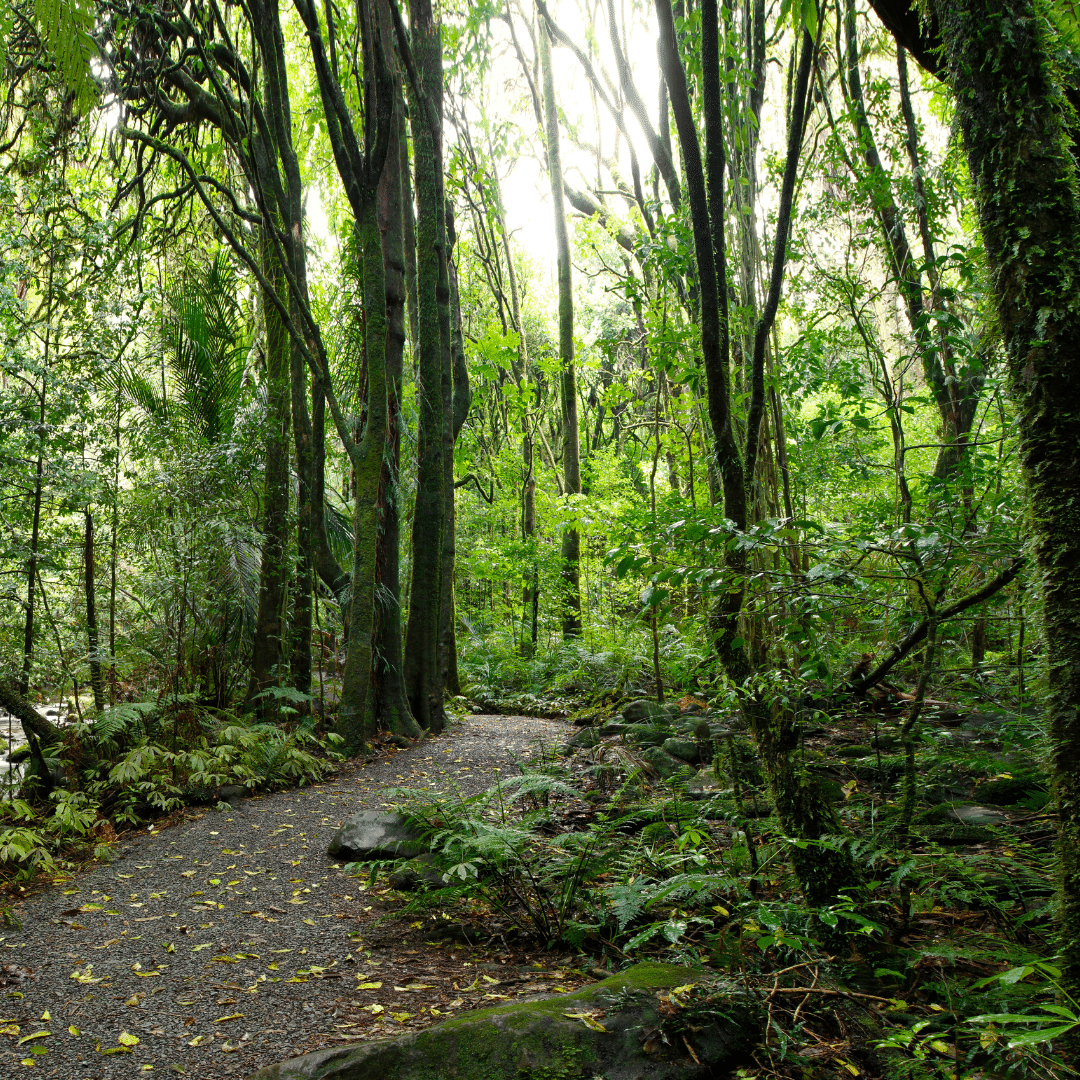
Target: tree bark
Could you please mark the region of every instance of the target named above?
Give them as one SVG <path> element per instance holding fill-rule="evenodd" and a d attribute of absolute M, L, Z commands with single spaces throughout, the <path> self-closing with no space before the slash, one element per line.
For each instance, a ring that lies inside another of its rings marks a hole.
<path fill-rule="evenodd" d="M 289 445 L 290 419 L 290 342 L 288 333 L 276 308 L 269 300 L 263 300 L 266 329 L 267 432 L 265 448 L 262 530 L 263 536 L 258 609 L 254 630 L 249 701 L 280 682 L 280 668 L 284 655 L 284 609 L 288 576 Z M 263 271 L 280 297 L 286 295 L 285 283 L 270 234 L 274 224 L 268 220 L 263 223 L 262 256 Z M 260 717 L 270 719 L 279 716 L 277 704 L 270 697 L 258 699 L 257 710 Z"/>
<path fill-rule="evenodd" d="M 99 646 L 99 634 L 96 599 L 94 531 L 94 524 L 91 510 L 88 506 L 84 512 L 84 589 L 87 625 L 88 653 L 91 686 L 96 710 L 100 713 L 105 708 L 104 688 Z"/>
<path fill-rule="evenodd" d="M 376 568 L 376 684 L 379 727 L 405 737 L 417 737 L 421 731 L 408 709 L 403 680 L 402 631 L 399 572 L 400 550 L 399 474 L 401 433 L 404 422 L 401 411 L 407 280 L 403 238 L 404 232 L 403 193 L 406 189 L 405 173 L 407 154 L 403 105 L 398 87 L 395 124 L 377 194 L 377 213 L 382 240 L 387 322 L 386 351 L 387 437 L 381 472 L 379 500 L 382 522 L 378 540 Z M 384 27 L 389 27 L 389 16 L 380 4 Z"/>
<path fill-rule="evenodd" d="M 1080 994 L 1080 388 L 1076 376 L 1080 321 L 1080 197 L 1063 92 L 1044 32 L 1045 12 L 1031 0 L 1001 0 L 992 6 L 975 0 L 953 0 L 935 3 L 963 135 L 1012 383 L 1020 409 L 1020 444 L 1031 503 L 1031 524 L 1043 591 L 1053 781 L 1059 816 L 1059 950 L 1066 988 Z"/>
<path fill-rule="evenodd" d="M 578 406 L 573 334 L 573 300 L 569 238 L 565 215 L 558 116 L 555 99 L 547 23 L 543 21 L 538 28 L 539 53 L 541 66 L 548 172 L 554 212 L 554 225 L 557 255 L 560 379 L 563 447 L 563 484 L 565 495 L 581 494 Z M 564 638 L 576 638 L 581 632 L 580 561 L 580 535 L 576 528 L 566 527 L 562 541 L 562 571 L 563 598 L 562 629 Z"/>
<path fill-rule="evenodd" d="M 443 695 L 438 652 L 441 564 L 445 512 L 443 420 L 444 416 L 442 311 L 448 304 L 442 178 L 442 67 L 440 27 L 435 23 L 430 0 L 414 0 L 410 8 L 413 52 L 425 102 L 410 96 L 418 212 L 416 232 L 417 295 L 419 350 L 418 378 L 419 414 L 417 441 L 417 490 L 414 517 L 410 601 L 404 660 L 406 693 L 413 715 L 423 728 L 439 733 L 444 725 Z"/>

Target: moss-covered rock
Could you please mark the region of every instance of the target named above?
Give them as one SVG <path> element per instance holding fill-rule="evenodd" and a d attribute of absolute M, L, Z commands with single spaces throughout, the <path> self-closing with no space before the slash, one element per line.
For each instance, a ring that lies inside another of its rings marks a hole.
<path fill-rule="evenodd" d="M 979 802 L 997 806 L 1010 806 L 1025 802 L 1039 801 L 1037 796 L 1043 796 L 1043 805 L 1048 799 L 1045 780 L 1030 774 L 1009 778 L 992 779 L 978 785 L 975 793 Z"/>
<path fill-rule="evenodd" d="M 664 728 L 642 724 L 627 725 L 623 734 L 625 741 L 640 746 L 660 746 L 669 737 L 670 732 Z"/>
<path fill-rule="evenodd" d="M 610 1080 L 633 1080 L 646 1075 L 652 1080 L 704 1080 L 734 1066 L 750 1047 L 753 1012 L 745 995 L 733 984 L 712 997 L 721 1005 L 687 1033 L 699 1061 L 695 1062 L 680 1045 L 671 1057 L 644 1053 L 642 1033 L 661 1026 L 659 993 L 699 981 L 702 973 L 681 966 L 646 963 L 568 995 L 509 1004 L 467 1013 L 420 1032 L 359 1046 L 325 1049 L 258 1071 L 250 1080 L 568 1080 L 600 1074 Z M 600 1025 L 603 1031 L 583 1022 L 584 1015 Z"/>
<path fill-rule="evenodd" d="M 683 776 L 688 780 L 694 775 L 695 770 L 683 761 L 672 756 L 658 746 L 650 746 L 641 751 L 640 757 L 647 762 L 661 778 L 665 780 Z"/>

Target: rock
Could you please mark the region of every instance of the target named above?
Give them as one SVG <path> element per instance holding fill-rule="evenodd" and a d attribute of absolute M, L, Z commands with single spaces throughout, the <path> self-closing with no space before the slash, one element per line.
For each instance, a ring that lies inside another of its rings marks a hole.
<path fill-rule="evenodd" d="M 420 891 L 425 886 L 440 888 L 446 886 L 441 873 L 432 866 L 434 860 L 432 854 L 425 854 L 417 857 L 389 874 L 388 882 L 391 888 L 399 891 L 408 892 Z"/>
<path fill-rule="evenodd" d="M 931 825 L 949 825 L 960 824 L 974 826 L 982 826 L 1004 824 L 1008 823 L 1008 816 L 1000 811 L 979 806 L 954 803 L 946 803 L 920 813 L 917 819 L 920 823 Z"/>
<path fill-rule="evenodd" d="M 720 790 L 722 786 L 714 771 L 710 766 L 702 769 L 698 772 L 689 780 L 688 785 L 689 790 L 693 791 L 710 792 Z"/>
<path fill-rule="evenodd" d="M 237 806 L 241 799 L 250 795 L 249 789 L 239 785 L 226 785 L 221 787 L 218 793 L 218 799 L 229 804 L 233 809 Z"/>
<path fill-rule="evenodd" d="M 600 726 L 597 730 L 600 736 L 611 736 L 624 734 L 627 730 L 627 725 L 615 721 L 611 721 Z"/>
<path fill-rule="evenodd" d="M 727 1073 L 750 1047 L 754 1030 L 754 1010 L 747 995 L 733 983 L 719 988 L 716 1012 L 700 1018 L 685 1032 L 697 1061 L 687 1053 L 681 1036 L 671 1036 L 670 1047 L 647 1035 L 661 1028 L 659 992 L 700 981 L 700 972 L 676 965 L 645 963 L 569 994 L 517 1002 L 465 1013 L 422 1031 L 362 1045 L 326 1048 L 258 1071 L 249 1080 L 487 1080 L 491 1078 L 538 1080 L 543 1077 L 603 1076 L 609 1080 L 676 1080 L 702 1080 Z M 601 1030 L 586 1024 L 581 1017 L 596 1013 Z"/>
<path fill-rule="evenodd" d="M 396 858 L 410 858 L 424 853 L 426 846 L 420 834 L 400 814 L 378 811 L 362 811 L 349 816 L 329 844 L 328 853 L 332 858 L 356 861 Z"/>
<path fill-rule="evenodd" d="M 650 746 L 641 751 L 640 755 L 642 759 L 649 763 L 659 776 L 663 779 L 669 779 L 685 772 L 688 779 L 692 774 L 693 770 L 683 761 L 672 756 L 658 746 Z"/>
<path fill-rule="evenodd" d="M 629 703 L 622 709 L 622 716 L 627 722 L 636 723 L 666 715 L 664 707 L 657 702 L 645 699 L 641 699 Z"/>
<path fill-rule="evenodd" d="M 623 734 L 625 741 L 641 746 L 660 746 L 669 736 L 668 732 L 649 725 L 639 724 L 627 726 Z"/>
<path fill-rule="evenodd" d="M 591 728 L 584 728 L 576 734 L 567 740 L 566 746 L 569 748 L 590 748 L 598 745 L 600 741 L 600 737 L 596 730 L 597 729 Z"/>
<path fill-rule="evenodd" d="M 976 795 L 981 802 L 996 806 L 1010 806 L 1038 795 L 1046 795 L 1045 782 L 1033 775 L 989 780 L 977 786 Z"/>
<path fill-rule="evenodd" d="M 703 760 L 703 748 L 697 741 L 676 737 L 665 739 L 662 745 L 663 750 L 675 757 L 692 764 L 697 764 Z M 712 756 L 706 752 L 705 760 Z"/>
<path fill-rule="evenodd" d="M 971 845 L 989 842 L 996 839 L 995 834 L 989 829 L 982 826 L 957 824 L 940 826 L 924 826 L 916 830 L 928 840 L 944 846 L 956 846 Z"/>
<path fill-rule="evenodd" d="M 876 751 L 871 747 L 867 745 L 851 745 L 840 748 L 836 755 L 841 759 L 858 758 L 869 757 L 875 755 Z"/>

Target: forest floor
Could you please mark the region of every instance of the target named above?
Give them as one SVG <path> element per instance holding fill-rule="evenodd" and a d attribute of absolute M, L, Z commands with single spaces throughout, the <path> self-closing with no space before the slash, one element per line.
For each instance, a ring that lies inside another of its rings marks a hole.
<path fill-rule="evenodd" d="M 399 1034 L 464 1010 L 543 990 L 573 989 L 587 980 L 580 971 L 559 966 L 559 956 L 512 945 L 499 949 L 443 940 L 432 942 L 430 924 L 393 917 L 403 899 L 379 881 L 370 887 L 327 856 L 328 841 L 348 813 L 387 806 L 396 786 L 424 787 L 439 795 L 474 794 L 570 730 L 565 722 L 484 714 L 452 723 L 443 736 L 400 751 L 390 748 L 368 763 L 348 762 L 326 783 L 242 800 L 234 810 L 190 809 L 165 822 L 120 837 L 114 859 L 24 898 L 12 910 L 22 927 L 0 933 L 0 1060 L 0 1075 L 16 1076 L 26 1067 L 66 1080 L 105 1080 L 161 1069 L 206 1080 L 239 1075 L 320 1047 Z"/>

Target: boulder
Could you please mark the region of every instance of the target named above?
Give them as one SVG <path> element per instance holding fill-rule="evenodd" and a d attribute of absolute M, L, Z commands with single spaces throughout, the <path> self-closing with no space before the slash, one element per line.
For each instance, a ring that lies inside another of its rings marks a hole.
<path fill-rule="evenodd" d="M 693 774 L 693 770 L 683 761 L 672 756 L 658 746 L 650 746 L 640 752 L 640 757 L 650 765 L 662 779 L 669 779 L 681 773 L 685 773 L 688 777 Z"/>
<path fill-rule="evenodd" d="M 624 741 L 641 746 L 660 746 L 669 736 L 669 732 L 650 725 L 643 724 L 627 725 L 624 732 Z"/>
<path fill-rule="evenodd" d="M 721 790 L 724 786 L 717 777 L 711 766 L 702 769 L 693 776 L 688 783 L 689 791 L 712 792 Z"/>
<path fill-rule="evenodd" d="M 1007 806 L 1016 804 L 1040 794 L 1045 794 L 1045 780 L 1032 775 L 1022 775 L 1017 777 L 993 779 L 979 784 L 976 790 L 976 794 L 980 801 L 996 806 Z"/>
<path fill-rule="evenodd" d="M 628 723 L 639 723 L 643 721 L 666 716 L 665 707 L 657 702 L 646 699 L 641 699 L 629 703 L 622 709 L 622 716 Z"/>
<path fill-rule="evenodd" d="M 566 747 L 571 750 L 577 748 L 590 748 L 598 745 L 600 741 L 600 737 L 595 728 L 588 727 L 583 729 L 566 741 Z"/>
<path fill-rule="evenodd" d="M 627 730 L 627 725 L 615 721 L 611 721 L 602 725 L 598 728 L 598 734 L 604 736 L 623 735 Z"/>
<path fill-rule="evenodd" d="M 400 814 L 377 811 L 362 811 L 349 816 L 330 842 L 328 853 L 332 858 L 353 861 L 401 858 L 412 858 L 425 852 L 426 846 L 421 835 Z"/>
<path fill-rule="evenodd" d="M 701 972 L 675 965 L 644 963 L 570 994 L 516 1002 L 463 1014 L 422 1031 L 363 1045 L 327 1048 L 258 1071 L 249 1080 L 489 1080 L 493 1078 L 536 1080 L 558 1076 L 602 1076 L 610 1080 L 676 1080 L 700 1080 L 724 1074 L 743 1060 L 752 1043 L 754 1012 L 747 995 L 733 983 L 719 987 L 712 998 L 713 1007 L 666 1044 L 660 1035 L 664 1022 L 663 992 L 701 982 Z M 684 1031 L 694 1057 L 683 1043 Z"/>
<path fill-rule="evenodd" d="M 435 888 L 441 888 L 445 886 L 442 874 L 432 866 L 434 860 L 432 854 L 423 854 L 395 870 L 389 875 L 388 882 L 391 888 L 403 892 L 417 892 L 428 886 Z"/>
<path fill-rule="evenodd" d="M 696 764 L 712 757 L 708 748 L 704 747 L 695 740 L 677 737 L 673 737 L 665 740 L 662 745 L 663 750 L 675 757 L 692 764 Z"/>

